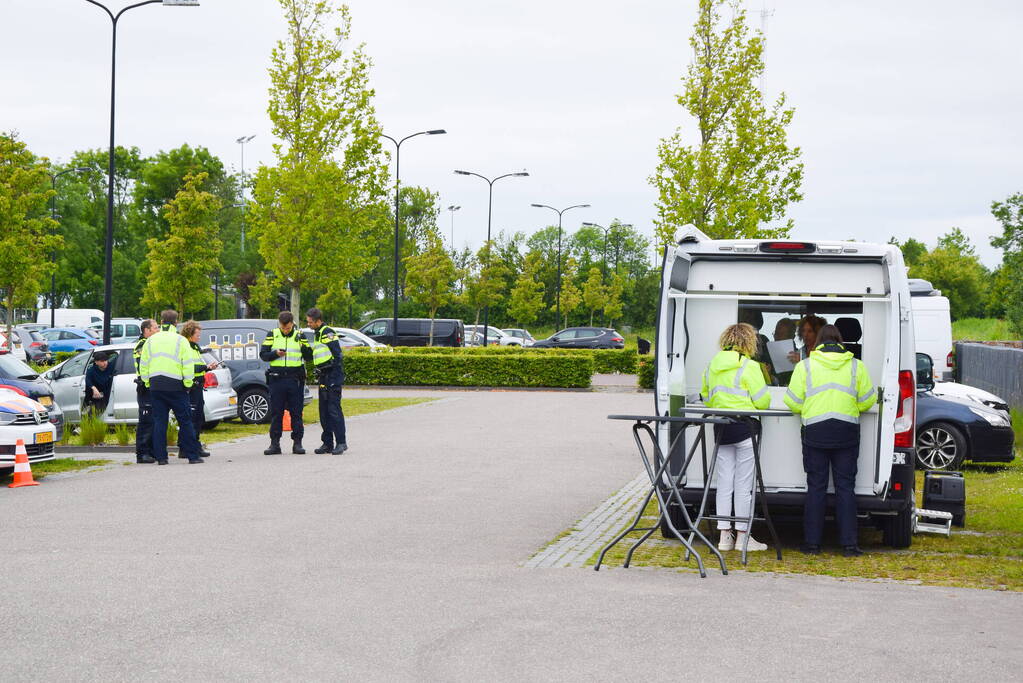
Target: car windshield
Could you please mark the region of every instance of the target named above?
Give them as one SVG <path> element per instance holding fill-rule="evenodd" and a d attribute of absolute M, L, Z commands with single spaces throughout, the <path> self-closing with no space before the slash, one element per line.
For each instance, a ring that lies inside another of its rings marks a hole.
<path fill-rule="evenodd" d="M 33 371 L 32 368 L 17 358 L 8 354 L 0 354 L 0 376 L 8 378 L 31 380 L 38 378 L 38 374 Z"/>

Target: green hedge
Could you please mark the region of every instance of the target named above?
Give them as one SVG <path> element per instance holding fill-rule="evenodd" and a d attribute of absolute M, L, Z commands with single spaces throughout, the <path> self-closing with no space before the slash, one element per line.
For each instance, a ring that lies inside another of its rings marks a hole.
<path fill-rule="evenodd" d="M 346 353 L 345 362 L 346 384 L 365 385 L 485 386 L 506 387 L 589 387 L 594 365 L 592 358 L 582 355 L 552 354 L 479 354 L 435 353 L 431 350 L 414 353 L 403 352 L 399 353 Z"/>
<path fill-rule="evenodd" d="M 499 356 L 522 354 L 545 355 L 584 355 L 592 357 L 594 365 L 594 372 L 605 374 L 614 373 L 635 374 L 638 357 L 636 349 L 587 349 L 535 348 L 512 346 L 490 346 L 488 347 L 394 347 L 393 352 L 401 354 L 419 354 L 427 352 L 440 355 Z M 346 350 L 345 354 L 368 352 L 368 349 L 360 348 L 356 350 Z"/>
<path fill-rule="evenodd" d="M 653 389 L 655 380 L 655 365 L 652 358 L 648 359 L 644 358 L 638 362 L 637 384 L 640 388 L 649 389 Z"/>
<path fill-rule="evenodd" d="M 63 351 L 59 351 L 54 354 L 54 363 L 60 363 L 78 354 L 78 351 L 71 352 Z"/>

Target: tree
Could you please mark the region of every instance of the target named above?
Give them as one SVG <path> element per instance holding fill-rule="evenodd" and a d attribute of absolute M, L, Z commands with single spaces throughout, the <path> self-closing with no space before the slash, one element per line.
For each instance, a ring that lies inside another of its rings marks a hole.
<path fill-rule="evenodd" d="M 1015 334 L 1023 336 L 1023 193 L 1017 193 L 1007 198 L 1004 202 L 992 202 L 992 213 L 1002 226 L 1002 235 L 991 239 L 992 246 L 1003 250 L 1003 263 L 1000 270 L 1004 272 L 1004 279 L 1008 283 L 1005 289 L 1005 315 L 1011 329 Z"/>
<path fill-rule="evenodd" d="M 152 238 L 148 240 L 148 255 L 149 275 L 142 301 L 152 311 L 170 302 L 183 315 L 188 311 L 194 312 L 203 308 L 212 301 L 211 274 L 221 272 L 220 255 L 223 246 L 218 236 L 217 214 L 221 203 L 213 194 L 201 189 L 208 175 L 204 173 L 185 175 L 183 187 L 165 207 L 164 212 L 170 230 L 164 239 Z"/>
<path fill-rule="evenodd" d="M 287 39 L 278 42 L 271 55 L 269 112 L 274 134 L 285 143 L 274 145 L 277 167 L 261 167 L 255 175 L 250 220 L 259 239 L 259 251 L 277 279 L 290 289 L 292 313 L 299 316 L 303 288 L 319 289 L 328 293 L 343 289 L 373 266 L 383 222 L 386 169 L 382 161 L 379 134 L 368 78 L 370 62 L 360 45 L 346 52 L 352 24 L 347 7 L 322 0 L 280 0 L 288 26 Z"/>
<path fill-rule="evenodd" d="M 613 273 L 610 281 L 606 288 L 606 298 L 604 308 L 604 312 L 608 327 L 613 326 L 614 321 L 622 316 L 623 307 L 622 295 L 626 286 L 623 279 L 618 273 Z"/>
<path fill-rule="evenodd" d="M 600 269 L 596 267 L 591 267 L 589 271 L 587 279 L 584 283 L 582 290 L 582 300 L 590 314 L 590 320 L 589 325 L 593 326 L 593 318 L 596 311 L 603 309 L 606 302 L 606 294 Z"/>
<path fill-rule="evenodd" d="M 658 146 L 660 162 L 650 182 L 659 189 L 657 231 L 661 242 L 673 242 L 677 229 L 691 223 L 713 238 L 785 236 L 794 225 L 791 219 L 780 227 L 770 228 L 765 225 L 783 217 L 788 204 L 803 199 L 800 190 L 803 173 L 799 148 L 788 146 L 786 130 L 793 118 L 794 109 L 785 107 L 786 98 L 783 93 L 768 110 L 755 83 L 764 70 L 762 34 L 749 37 L 745 11 L 736 0 L 700 0 L 699 15 L 689 42 L 696 54 L 683 79 L 683 91 L 676 101 L 696 120 L 697 144 L 686 144 L 680 128 Z M 720 9 L 728 5 L 732 20 L 722 27 Z"/>
<path fill-rule="evenodd" d="M 907 266 L 913 266 L 919 263 L 922 257 L 927 253 L 927 249 L 924 243 L 913 238 L 909 238 L 904 242 L 900 243 L 895 237 L 891 237 L 888 243 L 899 247 L 902 252 L 904 260 Z"/>
<path fill-rule="evenodd" d="M 953 228 L 950 232 L 940 237 L 935 248 L 922 256 L 917 264 L 910 268 L 910 276 L 927 280 L 949 299 L 952 317 L 956 319 L 984 314 L 988 273 L 975 254 L 974 248 L 959 228 Z"/>
<path fill-rule="evenodd" d="M 34 305 L 44 277 L 54 269 L 52 253 L 62 242 L 60 237 L 51 233 L 57 224 L 46 215 L 47 202 L 54 194 L 50 187 L 48 160 L 36 157 L 13 132 L 0 135 L 0 291 L 6 313 L 6 338 L 8 347 L 11 343 L 15 307 Z"/>
<path fill-rule="evenodd" d="M 578 269 L 578 265 L 574 258 L 569 257 L 566 261 L 563 270 L 563 280 L 560 305 L 562 316 L 562 327 L 567 327 L 570 313 L 576 309 L 582 302 L 582 295 L 579 289 L 575 284 L 574 280 Z M 550 310 L 556 310 L 553 305 Z"/>
<path fill-rule="evenodd" d="M 503 299 L 505 266 L 493 256 L 493 239 L 483 245 L 477 253 L 472 274 L 467 279 L 464 296 L 466 303 L 475 311 L 475 319 L 474 324 L 479 325 L 480 310 L 492 306 Z"/>
<path fill-rule="evenodd" d="M 427 248 L 420 253 L 406 258 L 408 292 L 411 298 L 428 309 L 431 321 L 428 345 L 432 346 L 434 328 L 433 323 L 438 308 L 453 299 L 453 286 L 458 274 L 453 261 L 445 249 L 439 236 L 435 232 L 427 235 Z"/>
<path fill-rule="evenodd" d="M 524 266 L 511 291 L 509 301 L 508 312 L 512 319 L 520 326 L 524 326 L 536 320 L 540 312 L 544 307 L 544 284 L 538 277 L 540 266 L 540 255 L 532 251 L 525 259 Z"/>

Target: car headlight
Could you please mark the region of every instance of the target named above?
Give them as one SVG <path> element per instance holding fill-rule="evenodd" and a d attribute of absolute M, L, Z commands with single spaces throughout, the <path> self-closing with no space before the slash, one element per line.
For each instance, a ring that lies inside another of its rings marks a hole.
<path fill-rule="evenodd" d="M 980 408 L 969 407 L 970 411 L 983 419 L 993 426 L 1000 427 L 1004 427 L 1009 426 L 1009 421 L 1001 414 L 993 411 L 978 409 Z"/>
<path fill-rule="evenodd" d="M 9 425 L 13 423 L 17 416 L 13 413 L 5 412 L 0 412 L 0 425 Z"/>

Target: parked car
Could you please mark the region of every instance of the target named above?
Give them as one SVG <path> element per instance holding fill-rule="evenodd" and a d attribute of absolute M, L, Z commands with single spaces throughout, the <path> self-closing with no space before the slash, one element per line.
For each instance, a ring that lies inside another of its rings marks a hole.
<path fill-rule="evenodd" d="M 582 348 L 605 349 L 624 349 L 624 339 L 616 330 L 609 328 L 587 327 L 571 327 L 563 329 L 546 339 L 536 341 L 533 345 L 534 348 Z"/>
<path fill-rule="evenodd" d="M 14 331 L 26 353 L 27 361 L 38 364 L 48 364 L 52 362 L 53 356 L 49 348 L 49 344 L 39 331 L 23 326 L 18 326 Z"/>
<path fill-rule="evenodd" d="M 40 332 L 51 327 L 48 323 L 24 323 L 17 326 L 21 329 L 31 330 L 33 331 Z"/>
<path fill-rule="evenodd" d="M 229 319 L 221 320 L 201 321 L 203 343 L 214 357 L 222 361 L 231 371 L 233 388 L 237 395 L 238 405 L 238 416 L 244 423 L 263 423 L 269 420 L 269 390 L 266 379 L 268 364 L 259 358 L 259 348 L 268 331 L 277 327 L 277 321 L 265 319 Z M 304 404 L 308 405 L 314 399 L 307 386 L 304 392 Z"/>
<path fill-rule="evenodd" d="M 2 354 L 0 358 L 0 387 L 31 399 L 43 405 L 49 412 L 49 420 L 56 430 L 56 437 L 58 441 L 63 438 L 64 420 L 63 412 L 55 400 L 52 388 L 36 371 L 22 361 L 8 354 Z"/>
<path fill-rule="evenodd" d="M 13 470 L 17 439 L 23 440 L 30 463 L 52 460 L 55 456 L 54 444 L 58 440 L 55 426 L 49 422 L 49 416 L 46 407 L 35 401 L 10 389 L 0 389 L 0 475 L 6 476 Z"/>
<path fill-rule="evenodd" d="M 954 382 L 937 381 L 932 391 L 936 396 L 969 399 L 995 409 L 1008 412 L 1009 406 L 1006 400 L 981 389 L 967 385 Z"/>
<path fill-rule="evenodd" d="M 112 318 L 110 325 L 110 344 L 120 343 L 135 342 L 141 335 L 141 329 L 140 327 L 142 320 L 137 318 Z M 93 323 L 85 328 L 94 332 L 98 338 L 102 339 L 103 329 L 103 323 L 101 322 Z"/>
<path fill-rule="evenodd" d="M 138 420 L 134 361 L 132 356 L 133 344 L 114 344 L 96 347 L 95 351 L 106 351 L 115 370 L 112 388 L 103 420 L 110 424 L 137 424 Z M 53 392 L 55 402 L 60 406 L 68 422 L 76 423 L 81 420 L 85 386 L 85 374 L 91 365 L 94 351 L 90 348 L 46 371 L 43 376 L 49 382 Z M 220 420 L 238 417 L 238 397 L 232 388 L 230 371 L 226 367 L 206 372 L 204 387 L 205 410 L 204 417 L 208 427 L 215 426 Z M 203 354 L 209 363 L 216 360 L 212 355 Z"/>
<path fill-rule="evenodd" d="M 15 332 L 16 328 L 12 329 L 12 341 L 9 345 L 6 334 L 6 329 L 4 326 L 3 331 L 0 331 L 0 354 L 8 354 L 24 362 L 28 362 L 28 357 L 27 352 L 22 343 L 19 335 Z"/>
<path fill-rule="evenodd" d="M 365 335 L 357 330 L 347 328 L 331 326 L 331 327 L 339 337 L 339 341 L 342 348 L 368 347 L 372 351 L 377 351 L 384 350 L 389 348 L 386 344 L 382 344 Z M 309 342 L 314 339 L 315 333 L 312 329 L 306 327 L 301 330 Z"/>
<path fill-rule="evenodd" d="M 517 344 L 524 347 L 532 346 L 536 341 L 531 334 L 527 330 L 519 328 L 502 329 L 505 334 L 517 341 Z M 515 341 L 510 341 L 509 344 L 515 344 Z"/>
<path fill-rule="evenodd" d="M 360 332 L 380 343 L 396 346 L 426 346 L 430 344 L 431 319 L 422 318 L 399 318 L 397 339 L 392 331 L 393 318 L 377 318 L 360 328 Z M 432 346 L 448 346 L 459 347 L 464 345 L 465 329 L 462 320 L 448 319 L 433 319 L 432 324 Z"/>
<path fill-rule="evenodd" d="M 931 358 L 925 354 L 918 352 L 916 456 L 919 467 L 931 470 L 954 470 L 959 468 L 964 460 L 975 462 L 1011 462 L 1014 458 L 1014 433 L 1008 411 L 990 407 L 979 401 L 951 395 L 939 396 L 933 393 L 934 384 Z"/>
<path fill-rule="evenodd" d="M 52 353 L 65 352 L 72 352 L 92 349 L 100 344 L 100 340 L 97 335 L 85 330 L 65 327 L 45 329 L 41 334 L 48 344 Z"/>
<path fill-rule="evenodd" d="M 486 326 L 487 334 L 486 334 L 488 344 L 506 346 L 510 345 L 521 346 L 520 342 L 516 338 L 512 337 L 496 327 L 490 326 Z M 482 338 L 484 331 L 484 325 L 465 325 L 466 333 L 473 332 L 478 333 Z"/>

